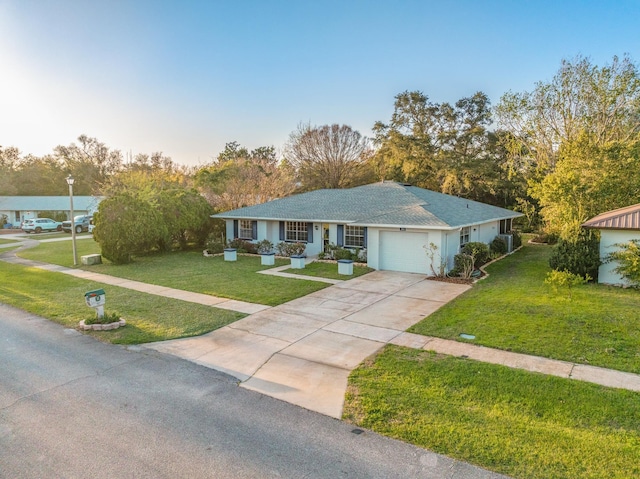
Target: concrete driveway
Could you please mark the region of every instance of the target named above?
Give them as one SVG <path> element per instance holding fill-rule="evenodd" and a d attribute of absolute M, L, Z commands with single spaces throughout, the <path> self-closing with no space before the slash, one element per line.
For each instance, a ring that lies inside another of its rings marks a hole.
<path fill-rule="evenodd" d="M 469 286 L 427 280 L 424 275 L 383 271 L 376 271 L 361 277 L 346 281 L 276 307 L 261 311 L 211 333 L 198 337 L 147 344 L 148 348 L 171 354 L 232 375 L 241 381 L 241 386 L 335 418 L 341 417 L 349 372 L 389 342 L 402 343 L 402 332 L 469 288 Z"/>

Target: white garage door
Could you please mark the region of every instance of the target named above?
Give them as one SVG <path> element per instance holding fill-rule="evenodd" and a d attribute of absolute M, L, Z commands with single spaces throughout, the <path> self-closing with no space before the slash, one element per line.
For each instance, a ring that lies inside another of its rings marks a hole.
<path fill-rule="evenodd" d="M 399 231 L 380 231 L 380 269 L 385 270 L 419 273 L 428 274 L 430 271 L 424 246 L 428 244 L 428 233 L 418 233 Z"/>

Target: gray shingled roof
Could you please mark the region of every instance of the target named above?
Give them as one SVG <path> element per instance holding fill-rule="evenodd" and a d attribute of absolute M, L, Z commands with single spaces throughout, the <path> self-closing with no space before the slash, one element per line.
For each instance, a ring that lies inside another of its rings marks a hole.
<path fill-rule="evenodd" d="M 228 219 L 252 219 L 350 223 L 366 226 L 386 226 L 417 227 L 429 229 L 445 229 L 522 216 L 520 213 L 486 204 L 394 182 L 382 182 L 348 189 L 327 189 L 314 191 L 213 215 L 213 217 Z"/>
<path fill-rule="evenodd" d="M 0 196 L 0 211 L 68 211 L 70 206 L 70 200 L 69 196 Z M 74 206 L 74 210 L 83 211 L 95 210 L 102 198 L 90 196 L 73 196 Z"/>
<path fill-rule="evenodd" d="M 628 207 L 618 209 L 603 213 L 591 219 L 583 224 L 582 226 L 589 228 L 606 229 L 636 230 L 640 230 L 640 204 L 636 204 Z"/>

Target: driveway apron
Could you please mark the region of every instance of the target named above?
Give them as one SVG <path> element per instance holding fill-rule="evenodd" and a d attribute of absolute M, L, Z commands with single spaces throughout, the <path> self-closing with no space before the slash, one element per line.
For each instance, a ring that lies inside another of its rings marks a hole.
<path fill-rule="evenodd" d="M 342 282 L 306 296 L 254 314 L 211 333 L 198 337 L 147 344 L 148 348 L 175 355 L 202 365 L 225 372 L 239 379 L 241 386 L 335 418 L 341 418 L 348 374 L 364 360 L 398 337 L 406 330 L 469 288 L 469 286 L 427 280 L 425 275 L 384 271 L 376 271 L 361 277 Z"/>

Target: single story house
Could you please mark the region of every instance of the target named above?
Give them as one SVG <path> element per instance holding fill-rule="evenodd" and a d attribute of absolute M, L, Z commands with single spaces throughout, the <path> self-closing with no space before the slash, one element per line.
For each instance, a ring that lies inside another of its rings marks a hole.
<path fill-rule="evenodd" d="M 431 265 L 425 249 L 432 243 L 437 247 L 437 255 L 433 266 L 437 272 L 441 260 L 449 271 L 453 266 L 453 258 L 463 244 L 470 242 L 490 243 L 498 234 L 508 235 L 512 228 L 512 219 L 523 215 L 513 211 L 400 183 L 385 181 L 347 189 L 326 189 L 313 191 L 213 215 L 226 221 L 227 239 L 240 238 L 255 242 L 266 239 L 275 244 L 281 241 L 306 243 L 306 256 L 316 256 L 330 244 L 352 249 L 366 248 L 368 266 L 375 269 L 431 274 Z"/>
<path fill-rule="evenodd" d="M 40 217 L 52 217 L 63 214 L 69 220 L 70 204 L 70 200 L 69 196 L 0 196 L 0 219 L 6 216 L 7 224 L 18 229 L 24 219 L 30 219 Z M 96 211 L 102 198 L 90 196 L 73 196 L 74 210 L 74 215 L 92 214 Z"/>
<path fill-rule="evenodd" d="M 608 254 L 618 249 L 615 245 L 621 243 L 627 243 L 634 239 L 640 241 L 640 204 L 630 206 L 610 211 L 601 214 L 583 223 L 582 227 L 597 229 L 600 231 L 600 258 L 603 262 Z M 615 262 L 601 264 L 598 273 L 598 283 L 618 285 L 628 285 L 628 282 L 617 273 L 613 271 L 617 266 Z"/>

